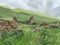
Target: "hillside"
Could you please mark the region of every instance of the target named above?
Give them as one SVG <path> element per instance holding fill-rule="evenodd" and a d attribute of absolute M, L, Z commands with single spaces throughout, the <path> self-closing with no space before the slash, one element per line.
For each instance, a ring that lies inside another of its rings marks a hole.
<path fill-rule="evenodd" d="M 35 28 L 35 25 L 29 25 L 29 24 L 25 24 L 20 22 L 20 23 L 18 23 L 18 29 L 20 29 L 23 30 L 24 33 L 24 36 L 21 38 L 19 36 L 16 35 L 14 36 L 14 35 L 12 35 L 13 34 L 13 32 L 12 33 L 8 32 L 6 35 L 5 33 L 1 33 L 4 34 L 3 36 L 0 35 L 0 45 L 60 45 L 60 36 L 59 36 L 60 35 L 60 28 L 56 28 L 56 29 L 54 29 L 52 28 L 52 29 L 45 29 L 43 28 L 40 32 L 32 32 L 34 29 Z M 33 14 L 36 23 L 37 22 L 39 25 L 41 22 L 44 21 L 50 24 L 53 24 L 54 21 L 59 21 L 59 19 L 56 19 L 55 17 L 52 17 L 52 16 L 48 16 L 46 14 L 36 13 L 36 12 L 28 11 L 23 9 L 16 8 L 16 9 L 10 9 L 10 8 L 7 8 L 5 7 L 5 8 L 4 7 L 0 7 L 0 19 L 5 19 L 5 20 L 12 20 L 12 18 L 15 16 L 19 21 L 25 21 L 28 20 Z M 41 37 L 39 38 L 39 36 Z M 20 34 L 20 33 L 17 33 Z M 7 35 L 9 35 L 7 36 Z M 11 34 L 11 35 L 10 34 Z M 5 35 L 5 36 L 4 36 Z M 17 38 L 16 37 L 17 37 Z M 19 38 L 18 37 L 19 37 Z"/>

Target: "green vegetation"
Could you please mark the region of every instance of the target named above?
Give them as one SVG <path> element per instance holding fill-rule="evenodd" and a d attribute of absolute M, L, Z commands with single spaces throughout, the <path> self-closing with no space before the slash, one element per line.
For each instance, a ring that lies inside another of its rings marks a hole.
<path fill-rule="evenodd" d="M 60 35 L 59 37 L 60 33 L 60 28 L 52 29 L 44 29 L 44 28 L 39 32 L 33 32 L 35 26 L 33 25 L 26 24 L 20 23 L 18 23 L 18 28 L 19 30 L 23 30 L 23 32 L 22 32 L 15 30 L 13 32 L 9 32 L 5 30 L 1 32 L 0 33 L 0 45 L 60 45 Z M 54 18 L 56 17 L 47 16 L 46 14 L 46 16 L 43 14 L 36 13 L 34 12 L 21 9 L 16 8 L 18 9 L 10 9 L 5 7 L 4 9 L 4 7 L 0 7 L 0 19 L 11 20 L 13 17 L 14 16 L 20 21 L 26 21 L 27 20 L 33 15 L 35 19 L 35 23 L 36 22 L 39 24 L 43 21 L 50 23 L 50 24 L 54 22 L 55 21 L 59 21 L 59 19 Z M 37 37 L 41 36 L 40 37 L 40 38 Z"/>

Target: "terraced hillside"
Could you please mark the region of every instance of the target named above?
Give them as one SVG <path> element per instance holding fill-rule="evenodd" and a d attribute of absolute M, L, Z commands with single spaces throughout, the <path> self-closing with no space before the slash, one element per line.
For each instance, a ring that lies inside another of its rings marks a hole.
<path fill-rule="evenodd" d="M 5 30 L 1 32 L 0 30 L 0 45 L 60 45 L 60 35 L 59 37 L 60 33 L 60 27 L 58 28 L 53 28 L 49 29 L 51 28 L 47 29 L 43 28 L 39 31 L 38 32 L 34 32 L 34 28 L 37 27 L 35 25 L 31 25 L 20 22 L 23 21 L 30 20 L 28 19 L 32 16 L 34 16 L 34 21 L 39 24 L 41 24 L 42 21 L 44 21 L 50 24 L 53 24 L 54 21 L 59 21 L 59 20 L 53 17 L 45 15 L 40 13 L 40 14 L 35 12 L 29 11 L 22 9 L 17 8 L 15 9 L 11 9 L 4 7 L 0 7 L 0 19 L 9 20 L 13 20 L 11 19 L 15 16 L 16 17 L 18 21 L 20 21 L 18 24 L 18 29 L 14 30 L 13 32 L 9 32 L 6 30 Z M 19 29 L 19 30 L 23 30 L 23 32 L 17 31 L 15 31 Z M 40 26 L 39 28 L 41 28 Z"/>

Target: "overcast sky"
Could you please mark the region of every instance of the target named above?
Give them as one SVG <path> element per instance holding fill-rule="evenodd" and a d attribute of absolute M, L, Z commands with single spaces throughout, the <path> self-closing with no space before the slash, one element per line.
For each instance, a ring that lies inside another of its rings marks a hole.
<path fill-rule="evenodd" d="M 13 8 L 24 8 L 24 9 L 36 11 L 48 14 L 52 14 L 52 15 L 60 17 L 60 0 L 0 0 L 0 5 L 3 6 L 7 6 Z"/>
<path fill-rule="evenodd" d="M 27 2 L 31 0 L 0 0 L 0 5 L 7 5 L 13 8 L 17 7 L 16 8 L 18 7 L 19 8 L 31 9 L 31 7 L 27 5 Z M 60 0 L 50 0 L 48 1 L 52 1 L 54 3 L 53 8 L 55 8 L 59 6 L 60 4 Z M 42 0 L 42 1 L 46 2 L 48 0 Z M 39 1 L 40 1 L 40 0 L 36 0 Z M 33 1 L 34 0 L 32 0 L 32 1 Z M 31 2 L 30 1 L 30 3 L 31 3 Z"/>
<path fill-rule="evenodd" d="M 30 9 L 30 8 L 27 4 L 26 2 L 28 2 L 28 0 L 0 0 L 0 5 L 6 5 L 13 8 L 21 8 Z"/>

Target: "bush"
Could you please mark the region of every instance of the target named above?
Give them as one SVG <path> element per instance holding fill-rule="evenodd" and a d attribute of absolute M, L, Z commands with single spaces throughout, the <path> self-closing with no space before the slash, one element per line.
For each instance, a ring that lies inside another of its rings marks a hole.
<path fill-rule="evenodd" d="M 14 45 L 16 40 L 19 41 L 21 40 L 24 35 L 24 34 L 23 30 L 15 30 L 11 32 L 7 31 L 8 30 L 5 30 L 1 31 L 0 43 L 3 43 L 5 45 Z"/>

